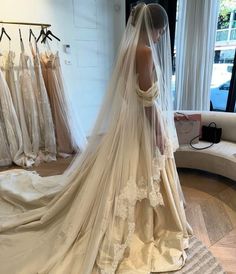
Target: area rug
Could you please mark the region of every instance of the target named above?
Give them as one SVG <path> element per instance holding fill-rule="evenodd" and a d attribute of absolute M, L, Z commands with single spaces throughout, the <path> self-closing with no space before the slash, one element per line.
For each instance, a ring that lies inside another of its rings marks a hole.
<path fill-rule="evenodd" d="M 187 256 L 186 262 L 183 268 L 177 271 L 165 272 L 161 272 L 164 274 L 226 274 L 219 262 L 217 260 L 204 244 L 198 239 L 194 236 L 190 237 L 190 242 L 189 247 L 186 251 L 188 258 Z M 153 271 L 151 274 L 155 274 Z"/>

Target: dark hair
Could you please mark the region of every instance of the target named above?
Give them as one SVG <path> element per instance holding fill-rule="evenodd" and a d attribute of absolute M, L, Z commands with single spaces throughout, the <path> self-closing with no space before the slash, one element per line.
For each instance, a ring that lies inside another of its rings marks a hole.
<path fill-rule="evenodd" d="M 132 20 L 131 18 L 131 23 L 134 27 L 135 26 L 138 20 L 141 9 L 145 6 L 147 6 L 148 16 L 150 23 L 151 28 L 156 29 L 160 29 L 165 28 L 168 22 L 168 18 L 167 14 L 165 10 L 161 5 L 157 4 L 146 4 L 142 2 L 143 3 L 138 3 L 137 5 L 132 8 L 131 14 Z"/>

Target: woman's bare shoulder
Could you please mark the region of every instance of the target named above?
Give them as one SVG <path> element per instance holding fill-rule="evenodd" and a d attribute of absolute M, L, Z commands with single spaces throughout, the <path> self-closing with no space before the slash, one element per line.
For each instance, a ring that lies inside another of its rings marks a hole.
<path fill-rule="evenodd" d="M 146 46 L 141 46 L 137 48 L 136 55 L 136 71 L 139 76 L 139 85 L 141 89 L 146 90 L 150 88 L 152 84 L 152 76 L 153 62 L 151 49 Z"/>
<path fill-rule="evenodd" d="M 137 46 L 136 55 L 136 61 L 140 60 L 141 62 L 141 60 L 144 61 L 152 61 L 152 52 L 150 48 L 146 46 L 139 46 L 138 48 Z"/>

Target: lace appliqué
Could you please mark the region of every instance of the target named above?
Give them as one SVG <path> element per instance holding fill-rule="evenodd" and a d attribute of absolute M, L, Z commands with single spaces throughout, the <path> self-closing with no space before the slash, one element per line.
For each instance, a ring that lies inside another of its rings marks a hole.
<path fill-rule="evenodd" d="M 152 163 L 153 175 L 151 178 L 150 182 L 151 190 L 149 193 L 149 198 L 151 206 L 155 207 L 159 205 L 165 206 L 164 205 L 164 201 L 162 195 L 160 191 L 161 171 L 162 170 L 165 168 L 165 162 L 166 158 L 165 155 L 162 155 L 160 154 L 154 158 Z"/>
<path fill-rule="evenodd" d="M 122 244 L 115 243 L 114 246 L 114 257 L 113 261 L 109 270 L 102 270 L 101 268 L 100 273 L 103 274 L 115 274 L 119 261 L 123 258 L 125 250 L 129 245 L 131 241 L 135 228 L 135 223 L 133 222 L 129 222 L 128 225 L 128 234 L 124 243 Z"/>
<path fill-rule="evenodd" d="M 128 232 L 125 241 L 121 244 L 115 242 L 113 246 L 114 250 L 114 256 L 113 261 L 109 270 L 104 270 L 100 269 L 100 274 L 114 274 L 117 268 L 118 264 L 124 256 L 124 252 L 130 243 L 135 230 L 135 206 L 137 202 L 143 199 L 148 198 L 152 207 L 164 206 L 164 201 L 160 189 L 161 175 L 161 171 L 165 166 L 165 156 L 159 155 L 153 159 L 152 168 L 153 172 L 153 176 L 148 180 L 150 181 L 145 181 L 143 177 L 136 183 L 136 181 L 134 178 L 130 178 L 120 194 L 116 199 L 116 207 L 115 214 L 123 220 L 127 220 Z"/>

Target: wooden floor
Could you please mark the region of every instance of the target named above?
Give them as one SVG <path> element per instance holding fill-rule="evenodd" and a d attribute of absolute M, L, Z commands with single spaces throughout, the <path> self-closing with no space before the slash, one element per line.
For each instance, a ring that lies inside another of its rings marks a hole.
<path fill-rule="evenodd" d="M 179 169 L 179 174 L 181 183 L 187 204 L 186 213 L 187 218 L 195 234 L 211 251 L 218 259 L 228 274 L 236 274 L 236 183 L 225 178 L 215 175 L 195 170 Z"/>
<path fill-rule="evenodd" d="M 67 157 L 69 158 L 60 158 L 56 161 L 45 163 L 41 163 L 39 166 L 26 169 L 31 171 L 33 170 L 37 171 L 41 176 L 45 176 L 58 175 L 62 173 L 70 164 L 73 158 L 71 157 Z M 19 169 L 20 167 L 11 165 L 13 166 L 7 167 L 0 167 L 0 172 L 3 171 L 11 169 Z"/>
<path fill-rule="evenodd" d="M 236 183 L 219 176 L 195 170 L 178 169 L 181 183 L 187 204 L 186 212 L 187 218 L 194 231 L 195 235 L 209 248 L 222 264 L 225 270 L 229 274 L 236 274 Z M 63 172 L 70 163 L 72 158 L 65 159 L 61 159 L 56 162 L 42 164 L 38 167 L 34 168 L 41 176 L 46 176 L 59 174 Z"/>

